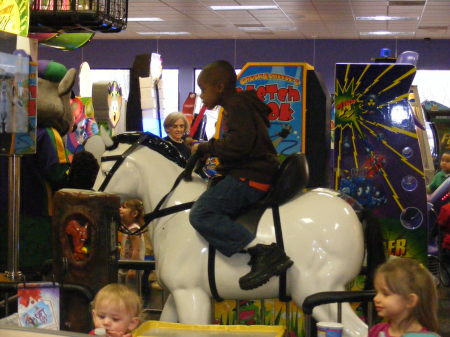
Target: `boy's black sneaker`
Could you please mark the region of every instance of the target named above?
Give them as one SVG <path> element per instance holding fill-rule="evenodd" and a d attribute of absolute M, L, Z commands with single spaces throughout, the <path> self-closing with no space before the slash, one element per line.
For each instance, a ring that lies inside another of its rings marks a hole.
<path fill-rule="evenodd" d="M 256 288 L 268 282 L 271 277 L 274 276 L 279 275 L 293 265 L 293 261 L 289 258 L 283 250 L 279 248 L 275 242 L 270 245 L 258 244 L 255 246 L 248 249 L 248 253 L 252 256 L 248 264 L 251 266 L 251 271 L 239 279 L 239 283 L 242 290 L 248 290 Z"/>

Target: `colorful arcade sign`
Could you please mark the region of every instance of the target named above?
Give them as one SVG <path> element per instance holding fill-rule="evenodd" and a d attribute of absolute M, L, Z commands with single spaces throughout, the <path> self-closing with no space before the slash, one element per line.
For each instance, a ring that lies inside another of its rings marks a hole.
<path fill-rule="evenodd" d="M 4 43 L 0 44 L 0 155 L 10 155 L 15 154 L 20 155 L 36 153 L 36 130 L 37 120 L 36 116 L 37 80 L 37 45 L 36 41 L 20 36 L 4 32 L 0 32 L 0 38 Z"/>
<path fill-rule="evenodd" d="M 363 206 L 374 214 L 379 221 L 385 237 L 386 248 L 389 255 L 415 258 L 426 264 L 427 256 L 427 231 L 428 227 L 426 194 L 424 174 L 415 121 L 408 99 L 410 87 L 416 71 L 414 66 L 406 64 L 393 64 L 373 63 L 371 64 L 336 64 L 336 75 L 334 149 L 334 184 L 336 189 L 353 197 Z"/>
<path fill-rule="evenodd" d="M 238 76 L 237 86 L 239 90 L 255 90 L 259 98 L 265 102 L 271 108 L 272 112 L 269 118 L 271 122 L 271 126 L 269 132 L 278 153 L 285 156 L 297 152 L 305 152 L 305 106 L 306 88 L 305 83 L 306 75 L 306 71 L 314 68 L 306 63 L 295 63 L 273 62 L 271 63 L 247 63 L 242 69 Z"/>
<path fill-rule="evenodd" d="M 0 31 L 3 31 L 26 37 L 28 33 L 29 25 L 29 11 L 30 5 L 28 0 L 2 0 L 0 3 Z"/>

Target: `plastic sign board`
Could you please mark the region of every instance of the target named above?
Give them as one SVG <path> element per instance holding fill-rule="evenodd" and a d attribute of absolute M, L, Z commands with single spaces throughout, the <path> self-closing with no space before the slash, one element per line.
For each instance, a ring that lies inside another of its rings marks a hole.
<path fill-rule="evenodd" d="M 238 76 L 237 86 L 238 90 L 255 90 L 259 98 L 267 104 L 271 108 L 272 112 L 269 117 L 271 124 L 269 132 L 277 151 L 281 155 L 288 155 L 292 153 L 305 151 L 305 122 L 306 71 L 314 68 L 306 63 L 265 62 L 263 63 L 247 63 L 242 69 Z"/>
<path fill-rule="evenodd" d="M 0 32 L 0 38 L 2 42 L 0 45 L 0 155 L 5 155 L 18 154 L 18 155 L 35 153 L 36 149 L 36 128 L 37 122 L 36 115 L 37 107 L 36 103 L 37 95 L 37 65 L 36 58 L 37 42 L 31 39 L 3 32 Z"/>

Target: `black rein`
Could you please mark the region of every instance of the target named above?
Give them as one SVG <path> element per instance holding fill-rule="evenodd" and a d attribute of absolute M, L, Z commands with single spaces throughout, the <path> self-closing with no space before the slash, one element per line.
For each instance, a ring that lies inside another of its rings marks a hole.
<path fill-rule="evenodd" d="M 170 195 L 180 183 L 183 178 L 186 180 L 187 173 L 184 169 L 176 179 L 172 187 L 167 194 L 165 194 L 159 202 L 154 210 L 144 215 L 144 221 L 145 223 L 139 230 L 132 232 L 125 228 L 121 228 L 121 231 L 129 235 L 139 235 L 143 233 L 150 222 L 157 218 L 176 213 L 191 208 L 194 202 L 188 202 L 161 209 L 161 207 Z M 122 155 L 106 156 L 101 158 L 101 162 L 111 161 L 115 160 L 116 161 L 111 169 L 107 174 L 99 189 L 100 192 L 103 192 L 114 174 L 127 157 L 129 155 L 140 145 L 144 143 L 149 138 L 149 134 L 143 134 L 140 138 L 127 149 Z"/>

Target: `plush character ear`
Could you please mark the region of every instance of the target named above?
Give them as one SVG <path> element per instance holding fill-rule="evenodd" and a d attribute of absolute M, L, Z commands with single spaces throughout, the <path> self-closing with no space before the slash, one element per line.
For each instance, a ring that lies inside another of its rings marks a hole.
<path fill-rule="evenodd" d="M 72 68 L 67 71 L 67 72 L 61 81 L 58 86 L 58 96 L 62 96 L 70 92 L 75 82 L 76 76 L 76 68 Z"/>

